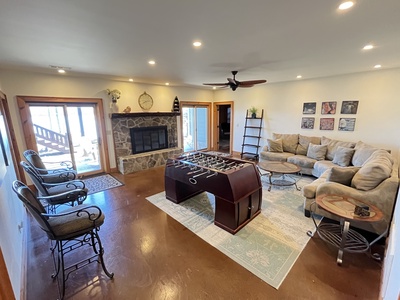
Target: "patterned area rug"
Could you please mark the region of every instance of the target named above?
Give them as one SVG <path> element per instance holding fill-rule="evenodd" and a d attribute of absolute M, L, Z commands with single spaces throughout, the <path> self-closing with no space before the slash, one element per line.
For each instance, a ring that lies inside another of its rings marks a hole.
<path fill-rule="evenodd" d="M 104 174 L 106 175 L 102 175 L 88 178 L 83 180 L 88 190 L 88 195 L 103 191 L 123 185 L 123 183 L 122 183 L 111 175 L 109 174 Z"/>
<path fill-rule="evenodd" d="M 214 225 L 215 198 L 212 194 L 205 192 L 183 202 L 176 204 L 166 199 L 164 192 L 148 197 L 148 200 L 213 246 L 276 289 L 278 289 L 298 257 L 310 239 L 307 234 L 307 230 L 316 231 L 311 218 L 304 217 L 303 208 L 303 195 L 293 187 L 273 187 L 270 193 L 267 190 L 269 186 L 267 177 L 262 177 L 263 189 L 263 195 L 262 212 L 234 236 Z M 311 182 L 313 178 L 303 177 L 298 182 L 299 187 Z"/>

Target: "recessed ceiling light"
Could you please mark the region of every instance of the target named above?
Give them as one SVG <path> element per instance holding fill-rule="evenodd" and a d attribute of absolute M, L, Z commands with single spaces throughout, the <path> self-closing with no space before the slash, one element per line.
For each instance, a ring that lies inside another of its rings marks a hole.
<path fill-rule="evenodd" d="M 203 44 L 199 41 L 195 41 L 194 43 L 193 41 L 193 46 L 198 47 L 199 47 Z"/>
<path fill-rule="evenodd" d="M 151 65 L 155 65 L 155 61 L 153 60 L 151 60 L 147 62 Z"/>
<path fill-rule="evenodd" d="M 363 48 L 363 50 L 369 50 L 374 48 L 375 47 L 371 44 L 367 44 L 369 45 L 365 45 Z"/>
<path fill-rule="evenodd" d="M 130 77 L 129 82 L 133 82 L 133 79 L 131 78 Z"/>
<path fill-rule="evenodd" d="M 65 72 L 65 70 L 63 69 L 58 69 L 58 73 L 64 74 Z"/>
<path fill-rule="evenodd" d="M 165 85 L 168 86 L 171 84 L 168 82 L 166 82 Z"/>
<path fill-rule="evenodd" d="M 216 88 L 214 85 L 213 89 L 215 90 Z"/>
<path fill-rule="evenodd" d="M 376 69 L 378 69 L 382 67 L 380 64 L 378 64 L 373 67 Z"/>
<path fill-rule="evenodd" d="M 296 75 L 298 76 L 295 78 L 300 79 L 302 78 L 302 75 Z"/>
<path fill-rule="evenodd" d="M 339 5 L 339 9 L 341 10 L 345 10 L 351 8 L 354 4 L 354 2 L 352 1 L 348 1 L 344 2 Z"/>

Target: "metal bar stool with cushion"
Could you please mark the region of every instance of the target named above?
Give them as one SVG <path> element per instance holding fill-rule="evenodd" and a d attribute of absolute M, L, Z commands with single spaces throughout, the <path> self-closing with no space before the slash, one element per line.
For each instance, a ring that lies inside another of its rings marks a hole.
<path fill-rule="evenodd" d="M 55 183 L 52 184 L 43 182 L 42 178 L 38 176 L 32 167 L 25 161 L 21 161 L 20 164 L 24 169 L 31 179 L 37 190 L 39 194 L 38 198 L 47 202 L 48 204 L 48 212 L 55 212 L 57 207 L 64 204 L 74 206 L 75 202 L 78 204 L 82 204 L 85 199 L 86 199 L 88 190 L 85 186 L 85 183 L 81 180 L 73 180 L 65 182 Z"/>
<path fill-rule="evenodd" d="M 55 162 L 46 162 L 46 164 L 50 164 L 54 165 L 54 168 L 47 168 L 39 155 L 33 150 L 26 150 L 23 154 L 28 163 L 30 164 L 38 176 L 42 177 L 42 180 L 47 183 L 56 183 L 63 182 L 76 179 L 77 177 L 77 172 L 73 169 L 73 165 L 71 161 Z"/>
<path fill-rule="evenodd" d="M 53 256 L 55 268 L 55 273 L 51 276 L 57 280 L 60 298 L 63 299 L 65 292 L 65 285 L 70 273 L 75 271 L 93 262 L 100 263 L 105 273 L 109 278 L 113 278 L 114 274 L 109 272 L 105 265 L 103 256 L 104 250 L 98 232 L 101 226 L 104 222 L 105 217 L 100 208 L 93 205 L 80 205 L 66 209 L 60 213 L 54 214 L 47 214 L 41 203 L 30 189 L 20 181 L 16 180 L 13 184 L 12 188 L 29 212 L 38 223 L 41 229 L 45 231 L 49 239 L 56 243 L 52 244 L 51 251 Z M 90 247 L 95 251 L 93 255 L 70 266 L 65 266 L 64 261 L 64 256 L 70 252 L 84 246 Z"/>

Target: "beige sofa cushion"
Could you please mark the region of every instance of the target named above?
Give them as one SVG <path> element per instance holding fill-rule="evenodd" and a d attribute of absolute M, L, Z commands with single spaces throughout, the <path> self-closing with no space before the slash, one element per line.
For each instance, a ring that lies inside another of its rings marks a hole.
<path fill-rule="evenodd" d="M 283 149 L 284 152 L 289 152 L 295 154 L 299 139 L 299 135 L 297 134 L 279 134 L 273 133 L 273 140 L 282 139 Z"/>
<path fill-rule="evenodd" d="M 345 148 L 347 147 L 338 146 L 333 159 L 332 162 L 340 166 L 345 167 L 349 166 L 351 162 L 355 149 L 351 148 Z"/>
<path fill-rule="evenodd" d="M 348 186 L 350 186 L 353 178 L 360 168 L 356 167 L 345 167 L 347 168 L 339 167 L 334 167 L 330 169 L 327 177 L 327 181 L 335 182 Z"/>
<path fill-rule="evenodd" d="M 334 160 L 333 159 L 338 147 L 340 146 L 348 148 L 354 148 L 356 144 L 353 142 L 347 142 L 331 139 L 324 136 L 322 136 L 321 139 L 321 144 L 323 145 L 327 145 L 327 148 L 326 159 L 330 160 Z"/>
<path fill-rule="evenodd" d="M 367 191 L 375 188 L 383 181 L 391 176 L 393 164 L 393 159 L 387 151 L 383 150 L 377 150 L 371 154 L 370 158 L 367 159 L 364 164 L 360 169 L 354 176 L 351 183 L 351 186 L 359 190 Z"/>
<path fill-rule="evenodd" d="M 299 141 L 298 145 L 296 149 L 296 154 L 299 155 L 307 155 L 308 147 L 310 143 L 316 144 L 320 144 L 321 139 L 320 137 L 316 137 L 299 135 Z"/>
<path fill-rule="evenodd" d="M 269 151 L 274 152 L 282 153 L 283 151 L 282 139 L 273 140 L 269 139 L 267 139 L 268 149 Z"/>
<path fill-rule="evenodd" d="M 327 150 L 327 146 L 325 145 L 317 145 L 310 143 L 308 149 L 307 153 L 307 157 L 320 161 L 320 160 L 324 160 Z"/>
<path fill-rule="evenodd" d="M 375 147 L 364 143 L 364 142 L 359 141 L 355 146 L 355 152 L 352 159 L 352 164 L 355 166 L 361 167 L 371 155 L 371 154 L 377 150 L 379 149 Z"/>

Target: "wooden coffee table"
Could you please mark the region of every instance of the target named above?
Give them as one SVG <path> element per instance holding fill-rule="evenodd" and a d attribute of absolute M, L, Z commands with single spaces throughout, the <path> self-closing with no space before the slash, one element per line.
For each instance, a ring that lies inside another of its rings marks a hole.
<path fill-rule="evenodd" d="M 368 242 L 364 236 L 358 232 L 350 228 L 351 221 L 376 222 L 383 220 L 383 213 L 378 207 L 364 202 L 360 200 L 340 195 L 319 195 L 313 205 L 317 205 L 321 208 L 339 217 L 340 217 L 340 224 L 324 223 L 316 224 L 314 217 L 313 210 L 311 209 L 312 218 L 316 227 L 316 230 L 321 239 L 338 248 L 337 264 L 341 266 L 343 257 L 343 252 L 361 253 L 369 250 L 372 245 L 387 233 L 387 228 L 381 235 L 371 242 Z M 372 258 L 380 260 L 379 254 L 373 254 Z M 355 211 L 357 206 L 359 215 Z M 307 233 L 311 236 L 311 232 Z"/>
<path fill-rule="evenodd" d="M 264 161 L 258 163 L 258 168 L 262 170 L 267 171 L 267 173 L 260 172 L 260 176 L 269 175 L 269 181 L 270 185 L 268 191 L 270 191 L 273 185 L 280 186 L 290 186 L 294 185 L 298 191 L 300 189 L 297 185 L 298 180 L 290 174 L 295 174 L 301 172 L 301 168 L 294 164 L 286 162 L 280 161 Z"/>

